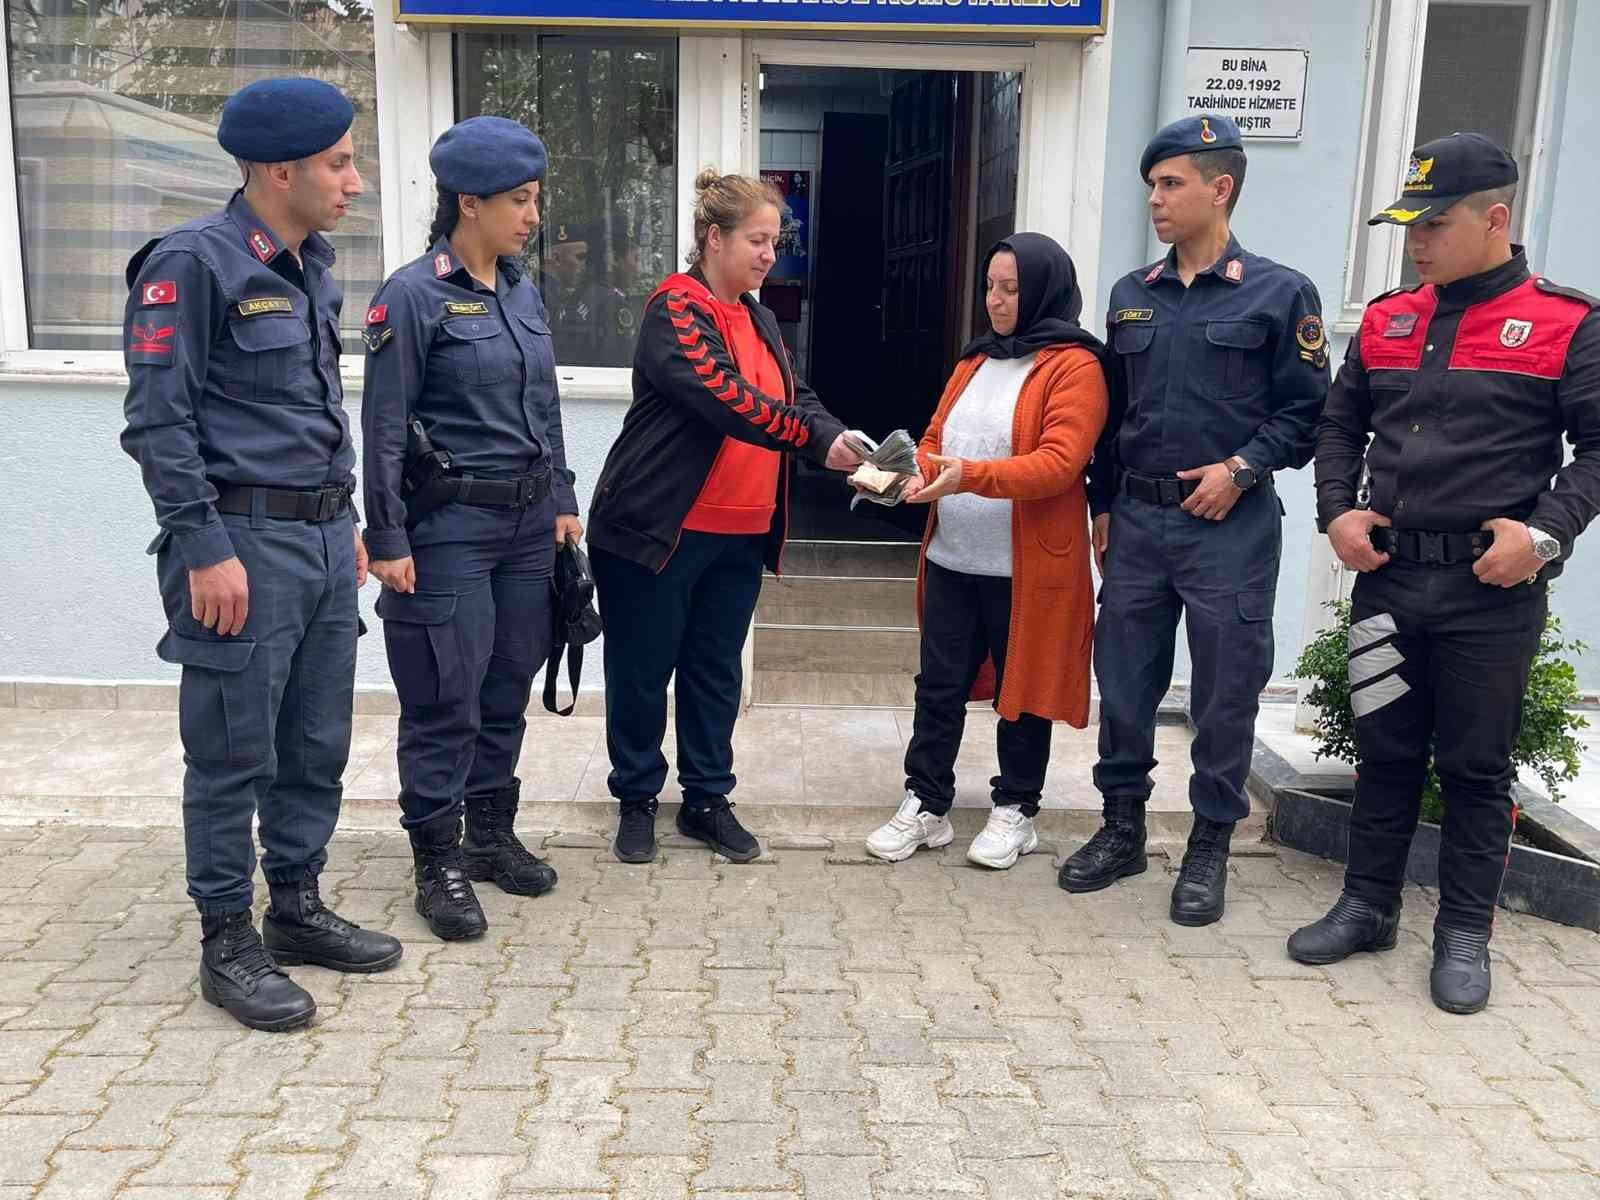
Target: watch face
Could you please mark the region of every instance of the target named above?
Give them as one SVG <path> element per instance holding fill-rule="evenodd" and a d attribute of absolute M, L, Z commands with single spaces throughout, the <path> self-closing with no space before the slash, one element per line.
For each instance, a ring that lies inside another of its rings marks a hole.
<path fill-rule="evenodd" d="M 1544 561 L 1551 561 L 1559 557 L 1560 549 L 1559 542 L 1552 538 L 1546 538 L 1534 541 L 1534 550 L 1537 557 Z"/>
<path fill-rule="evenodd" d="M 1254 486 L 1257 481 L 1256 472 L 1250 468 L 1241 468 L 1233 472 L 1232 481 L 1239 490 L 1247 490 Z"/>

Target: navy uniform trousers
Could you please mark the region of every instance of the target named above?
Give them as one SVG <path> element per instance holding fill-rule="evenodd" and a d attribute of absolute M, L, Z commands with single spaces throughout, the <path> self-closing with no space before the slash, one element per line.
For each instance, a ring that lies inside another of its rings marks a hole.
<path fill-rule="evenodd" d="M 1249 814 L 1245 785 L 1252 755 L 1259 694 L 1271 678 L 1274 656 L 1272 619 L 1281 552 L 1281 507 L 1273 487 L 1265 484 L 1243 495 L 1221 523 L 1193 517 L 1177 505 L 1163 507 L 1119 493 L 1112 505 L 1105 574 L 1094 636 L 1094 663 L 1101 708 L 1096 786 L 1104 796 L 1149 798 L 1158 708 L 1171 683 L 1178 621 L 1185 619 L 1191 662 L 1190 714 L 1195 727 L 1189 794 L 1193 811 L 1214 822 L 1234 822 Z"/>
<path fill-rule="evenodd" d="M 548 656 L 552 636 L 555 500 L 550 497 L 523 510 L 449 504 L 425 516 L 411 532 L 417 591 L 408 595 L 384 589 L 379 601 L 388 660 L 401 705 L 398 746 L 403 828 L 412 829 L 439 817 L 462 810 L 467 796 L 489 796 L 512 783 L 520 757 L 533 678 Z"/>
<path fill-rule="evenodd" d="M 1525 692 L 1548 612 L 1544 582 L 1504 589 L 1479 582 L 1468 563 L 1433 567 L 1395 559 L 1378 571 L 1359 575 L 1353 592 L 1350 643 L 1351 704 L 1360 763 L 1350 826 L 1346 889 L 1387 909 L 1398 904 L 1431 756 L 1441 785 L 1444 808 L 1439 864 L 1439 924 L 1485 932 L 1491 927 L 1515 822 L 1513 751 L 1520 726 Z"/>
<path fill-rule="evenodd" d="M 157 647 L 162 660 L 182 665 L 179 721 L 185 764 L 183 803 L 189 893 L 203 914 L 227 914 L 250 909 L 256 856 L 251 824 L 259 811 L 264 874 L 271 884 L 316 878 L 326 861 L 326 846 L 337 822 L 351 737 L 354 672 L 359 621 L 352 525 L 348 515 L 321 523 L 240 515 L 220 516 L 248 578 L 249 610 L 242 633 L 226 638 L 202 627 L 192 615 L 187 568 L 165 533 L 156 540 L 158 580 L 170 628 Z"/>

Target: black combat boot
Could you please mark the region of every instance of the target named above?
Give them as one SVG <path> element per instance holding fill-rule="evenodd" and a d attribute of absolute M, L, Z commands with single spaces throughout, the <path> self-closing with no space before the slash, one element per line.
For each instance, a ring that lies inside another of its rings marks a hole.
<path fill-rule="evenodd" d="M 749 862 L 760 855 L 760 847 L 756 838 L 743 828 L 733 813 L 733 804 L 723 797 L 715 797 L 710 802 L 692 805 L 686 801 L 679 809 L 676 819 L 676 828 L 680 834 L 703 842 L 722 855 L 735 862 Z"/>
<path fill-rule="evenodd" d="M 1287 947 L 1290 958 L 1307 965 L 1325 965 L 1339 962 L 1355 953 L 1365 951 L 1386 951 L 1395 948 L 1400 911 L 1399 904 L 1386 908 L 1366 899 L 1344 892 L 1329 912 L 1317 922 L 1299 929 L 1289 937 Z"/>
<path fill-rule="evenodd" d="M 1215 822 L 1196 814 L 1179 874 L 1171 896 L 1170 917 L 1174 923 L 1186 926 L 1204 926 L 1215 922 L 1223 916 L 1230 841 L 1236 823 Z"/>
<path fill-rule="evenodd" d="M 1490 961 L 1488 950 L 1490 932 L 1463 929 L 1436 924 L 1434 931 L 1434 960 L 1430 975 L 1430 990 L 1433 1001 L 1438 1008 L 1455 1014 L 1473 1014 L 1487 1006 L 1491 988 Z"/>
<path fill-rule="evenodd" d="M 1105 888 L 1120 878 L 1142 873 L 1147 869 L 1145 810 L 1146 799 L 1141 796 L 1105 797 L 1103 804 L 1103 824 L 1090 840 L 1063 863 L 1058 876 L 1059 887 L 1073 893 L 1087 893 Z"/>
<path fill-rule="evenodd" d="M 625 801 L 620 804 L 619 824 L 613 847 L 614 853 L 618 860 L 627 863 L 648 863 L 655 859 L 657 851 L 655 824 L 658 806 L 657 800 L 652 799 L 645 801 Z"/>
<path fill-rule="evenodd" d="M 292 883 L 270 884 L 271 904 L 263 920 L 262 939 L 278 963 L 287 967 L 308 964 L 348 973 L 375 973 L 389 969 L 399 962 L 403 952 L 401 942 L 390 935 L 368 931 L 330 911 L 322 902 L 315 878 Z"/>
<path fill-rule="evenodd" d="M 468 877 L 475 881 L 492 881 L 504 891 L 515 895 L 537 896 L 551 890 L 557 882 L 556 870 L 530 852 L 514 833 L 514 822 L 519 806 L 520 780 L 513 779 L 511 784 L 485 797 L 467 796 L 465 829 L 462 850 Z"/>
<path fill-rule="evenodd" d="M 282 972 L 256 931 L 250 911 L 220 915 L 201 915 L 202 955 L 199 976 L 202 996 L 249 1028 L 267 1031 L 282 1031 L 310 1022 L 316 1010 L 314 998 Z"/>
<path fill-rule="evenodd" d="M 488 929 L 488 923 L 467 875 L 460 842 L 461 818 L 452 812 L 409 831 L 414 856 L 416 891 L 414 906 L 435 935 L 443 940 L 459 940 L 480 936 Z"/>

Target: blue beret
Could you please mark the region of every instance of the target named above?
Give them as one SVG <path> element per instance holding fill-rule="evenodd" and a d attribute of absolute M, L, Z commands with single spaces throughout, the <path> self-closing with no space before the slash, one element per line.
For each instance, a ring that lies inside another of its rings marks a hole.
<path fill-rule="evenodd" d="M 537 136 L 515 121 L 497 116 L 478 116 L 458 122 L 438 138 L 430 152 L 430 165 L 441 188 L 450 193 L 487 196 L 506 191 L 544 176 L 548 161 L 545 146 Z"/>
<path fill-rule="evenodd" d="M 1236 121 L 1232 117 L 1204 114 L 1178 120 L 1159 130 L 1145 149 L 1140 162 L 1140 176 L 1147 181 L 1151 168 L 1158 163 L 1179 155 L 1222 149 L 1243 149 L 1241 135 Z"/>
<path fill-rule="evenodd" d="M 218 142 L 227 153 L 249 162 L 268 163 L 293 161 L 317 154 L 338 142 L 351 127 L 355 107 L 337 88 L 320 80 L 301 77 L 263 79 L 242 88 L 224 104 L 217 133 Z"/>

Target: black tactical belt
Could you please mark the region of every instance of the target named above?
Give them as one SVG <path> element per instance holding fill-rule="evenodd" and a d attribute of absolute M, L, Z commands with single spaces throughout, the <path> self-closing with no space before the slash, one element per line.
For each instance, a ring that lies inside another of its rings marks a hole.
<path fill-rule="evenodd" d="M 1122 489 L 1129 497 L 1161 506 L 1172 506 L 1180 504 L 1194 493 L 1200 484 L 1200 480 L 1181 480 L 1174 478 L 1146 477 L 1129 472 L 1123 474 Z"/>
<path fill-rule="evenodd" d="M 453 502 L 488 507 L 523 508 L 542 502 L 551 491 L 551 474 L 547 473 L 510 479 L 479 479 L 468 476 L 439 476 L 421 490 L 427 494 L 429 508 Z"/>
<path fill-rule="evenodd" d="M 1370 539 L 1376 550 L 1407 561 L 1427 565 L 1451 565 L 1470 562 L 1482 556 L 1494 542 L 1493 531 L 1454 533 L 1375 527 L 1370 532 Z"/>
<path fill-rule="evenodd" d="M 255 494 L 260 493 L 262 497 L 262 512 L 267 518 L 301 520 L 320 524 L 349 514 L 352 489 L 347 485 L 331 486 L 319 489 L 304 490 L 226 485 L 215 485 L 219 494 L 214 506 L 219 512 L 237 515 L 253 515 Z"/>

